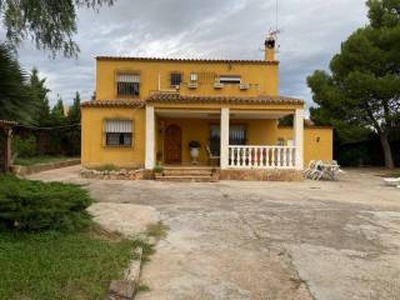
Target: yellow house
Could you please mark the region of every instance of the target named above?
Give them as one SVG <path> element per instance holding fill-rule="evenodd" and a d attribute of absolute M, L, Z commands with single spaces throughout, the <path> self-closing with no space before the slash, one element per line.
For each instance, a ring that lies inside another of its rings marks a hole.
<path fill-rule="evenodd" d="M 96 99 L 82 104 L 82 164 L 87 168 L 110 164 L 128 168 L 141 168 L 151 171 L 156 165 L 171 166 L 194 165 L 201 166 L 212 165 L 232 179 L 232 173 L 247 170 L 299 172 L 310 159 L 332 159 L 332 132 L 330 128 L 312 128 L 304 127 L 304 102 L 298 99 L 279 95 L 278 89 L 279 81 L 279 63 L 275 58 L 275 40 L 273 36 L 268 36 L 265 41 L 265 58 L 261 60 L 233 60 L 177 59 L 102 56 L 96 57 Z M 278 119 L 288 115 L 294 115 L 293 128 L 278 128 Z M 191 146 L 199 146 L 198 150 L 190 150 Z"/>

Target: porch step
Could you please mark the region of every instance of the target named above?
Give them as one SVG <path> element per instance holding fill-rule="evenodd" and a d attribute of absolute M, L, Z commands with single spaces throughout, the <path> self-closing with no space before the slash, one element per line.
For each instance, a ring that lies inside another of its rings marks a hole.
<path fill-rule="evenodd" d="M 161 181 L 187 182 L 215 182 L 219 180 L 218 172 L 215 168 L 205 167 L 165 167 L 162 173 L 156 173 L 155 176 L 156 180 Z"/>

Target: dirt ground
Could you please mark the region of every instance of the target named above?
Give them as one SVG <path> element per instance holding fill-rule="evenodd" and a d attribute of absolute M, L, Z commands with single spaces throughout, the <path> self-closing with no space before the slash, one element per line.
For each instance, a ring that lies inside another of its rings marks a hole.
<path fill-rule="evenodd" d="M 356 300 L 400 299 L 400 189 L 385 187 L 381 177 L 376 176 L 378 170 L 347 170 L 339 182 L 252 182 L 222 181 L 218 183 L 172 183 L 149 181 L 115 181 L 83 180 L 78 177 L 78 166 L 30 175 L 31 179 L 60 180 L 86 184 L 94 198 L 100 202 L 149 206 L 157 212 L 162 220 L 169 228 L 168 237 L 157 244 L 157 251 L 143 267 L 142 281 L 150 288 L 149 292 L 139 293 L 137 299 L 308 299 Z"/>

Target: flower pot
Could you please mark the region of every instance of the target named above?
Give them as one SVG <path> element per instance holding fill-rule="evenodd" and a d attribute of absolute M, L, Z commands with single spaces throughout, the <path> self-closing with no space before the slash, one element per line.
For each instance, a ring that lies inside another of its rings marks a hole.
<path fill-rule="evenodd" d="M 199 164 L 198 163 L 198 159 L 197 161 L 200 152 L 200 148 L 195 147 L 197 148 L 192 147 L 194 148 L 190 148 L 190 155 L 192 159 L 192 163 L 195 165 Z"/>

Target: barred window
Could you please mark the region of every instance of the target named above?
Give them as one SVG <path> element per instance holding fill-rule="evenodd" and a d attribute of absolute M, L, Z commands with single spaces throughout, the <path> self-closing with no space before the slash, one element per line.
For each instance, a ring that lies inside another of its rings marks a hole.
<path fill-rule="evenodd" d="M 138 74 L 118 74 L 117 77 L 117 95 L 120 96 L 138 96 L 140 92 L 140 75 Z"/>
<path fill-rule="evenodd" d="M 181 84 L 182 80 L 182 74 L 180 73 L 171 73 L 170 76 L 170 85 L 172 86 L 176 86 Z"/>
<path fill-rule="evenodd" d="M 131 147 L 133 144 L 133 124 L 132 120 L 105 120 L 105 142 L 106 146 L 118 146 Z"/>

